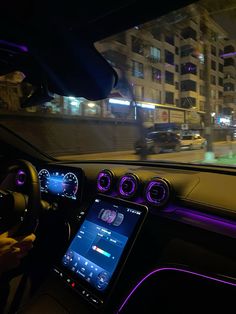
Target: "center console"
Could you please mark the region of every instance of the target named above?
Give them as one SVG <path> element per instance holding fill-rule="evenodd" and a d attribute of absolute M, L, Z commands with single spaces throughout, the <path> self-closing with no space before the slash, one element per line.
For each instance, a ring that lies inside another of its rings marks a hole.
<path fill-rule="evenodd" d="M 118 279 L 127 258 L 130 252 L 147 214 L 147 206 L 136 204 L 131 202 L 102 195 L 97 195 L 90 204 L 82 222 L 71 238 L 71 241 L 60 261 L 54 268 L 54 273 L 68 286 L 96 307 L 104 306 Z"/>

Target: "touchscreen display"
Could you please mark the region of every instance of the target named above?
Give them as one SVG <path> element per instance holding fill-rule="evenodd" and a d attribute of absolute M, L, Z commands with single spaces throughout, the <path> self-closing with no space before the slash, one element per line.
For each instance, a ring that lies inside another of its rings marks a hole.
<path fill-rule="evenodd" d="M 126 205 L 116 204 L 98 197 L 89 209 L 85 219 L 75 236 L 62 260 L 62 264 L 68 269 L 75 274 L 75 277 L 84 279 L 95 289 L 102 292 L 106 290 L 115 271 L 122 254 L 135 230 L 142 220 L 145 213 L 136 206 L 132 207 L 132 203 Z"/>

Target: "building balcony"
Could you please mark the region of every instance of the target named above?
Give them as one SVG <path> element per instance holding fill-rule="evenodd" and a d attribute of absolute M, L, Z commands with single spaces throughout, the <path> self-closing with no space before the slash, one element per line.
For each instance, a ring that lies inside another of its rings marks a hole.
<path fill-rule="evenodd" d="M 231 105 L 229 104 L 234 104 L 235 106 L 236 102 L 236 95 L 230 95 L 232 96 L 228 95 L 227 96 L 225 95 L 224 94 L 223 100 L 224 104 Z"/>
<path fill-rule="evenodd" d="M 224 98 L 226 96 L 231 96 L 231 97 L 236 95 L 236 92 L 234 91 L 223 91 Z"/>
<path fill-rule="evenodd" d="M 235 65 L 225 65 L 224 68 L 224 72 L 236 73 L 236 69 Z"/>
<path fill-rule="evenodd" d="M 225 102 L 224 100 L 223 104 L 227 106 L 232 107 L 236 105 L 236 102 Z"/>
<path fill-rule="evenodd" d="M 198 94 L 197 96 L 197 92 L 193 91 L 181 91 L 180 95 L 181 95 L 182 98 L 189 97 L 197 98 Z"/>
<path fill-rule="evenodd" d="M 189 26 L 197 32 L 198 32 L 199 27 L 198 22 L 191 19 L 190 19 L 188 23 L 189 23 Z"/>
<path fill-rule="evenodd" d="M 165 49 L 175 54 L 175 46 L 168 43 L 169 42 L 164 41 L 164 49 Z"/>
<path fill-rule="evenodd" d="M 175 91 L 175 85 L 173 85 L 165 83 L 164 87 L 165 91 L 169 91 L 175 93 L 176 89 Z"/>
<path fill-rule="evenodd" d="M 234 85 L 236 81 L 234 78 L 224 78 L 224 84 L 228 83 L 232 83 Z"/>
<path fill-rule="evenodd" d="M 199 95 L 198 93 L 198 97 L 200 101 L 205 101 L 206 99 L 206 97 L 202 95 Z"/>
<path fill-rule="evenodd" d="M 189 62 L 197 65 L 199 60 L 191 55 L 187 56 L 181 57 L 180 58 L 182 64 L 185 63 L 189 63 Z"/>
<path fill-rule="evenodd" d="M 226 76 L 225 78 L 224 76 L 224 83 L 231 83 L 235 84 L 236 80 L 234 77 L 230 76 Z"/>
<path fill-rule="evenodd" d="M 189 80 L 196 81 L 197 83 L 198 79 L 198 75 L 190 74 L 181 74 L 180 77 L 181 81 L 185 80 Z"/>
<path fill-rule="evenodd" d="M 196 44 L 196 40 L 195 40 L 192 38 L 188 38 L 186 39 L 181 39 L 180 42 L 180 46 L 185 45 L 190 45 L 195 46 Z"/>
<path fill-rule="evenodd" d="M 235 47 L 231 44 L 224 47 L 224 54 L 233 53 L 235 52 Z"/>

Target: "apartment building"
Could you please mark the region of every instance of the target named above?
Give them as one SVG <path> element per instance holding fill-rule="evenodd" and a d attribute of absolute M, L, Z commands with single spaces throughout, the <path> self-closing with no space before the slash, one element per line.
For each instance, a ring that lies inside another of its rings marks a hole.
<path fill-rule="evenodd" d="M 170 27 L 167 22 L 171 19 L 164 18 L 142 26 L 138 26 L 123 33 L 98 43 L 96 47 L 117 70 L 129 83 L 129 88 L 133 91 L 136 100 L 154 104 L 157 112 L 153 120 L 163 106 L 175 108 L 179 115 L 179 122 L 181 122 L 181 112 L 183 117 L 182 123 L 186 123 L 187 117 L 194 112 L 199 115 L 198 119 L 204 120 L 204 114 L 208 105 L 213 115 L 222 113 L 224 106 L 224 97 L 228 96 L 228 102 L 232 102 L 230 96 L 233 88 L 230 82 L 224 83 L 224 61 L 226 67 L 233 68 L 234 59 L 224 59 L 224 52 L 236 50 L 230 46 L 224 49 L 227 36 L 226 31 L 212 19 L 204 9 L 200 11 L 196 6 L 192 6 L 182 13 L 183 17 L 180 22 L 173 21 Z M 228 76 L 233 74 L 233 69 L 227 70 Z M 129 92 L 125 93 L 123 85 L 123 95 L 129 96 Z M 231 76 L 226 80 L 232 80 Z"/>
<path fill-rule="evenodd" d="M 229 116 L 232 115 L 232 116 L 235 121 L 236 113 L 236 105 L 235 107 L 236 101 L 235 93 L 236 75 L 236 44 L 235 40 L 227 40 L 226 42 L 225 40 L 224 55 L 224 89 L 223 94 L 224 102 L 224 106 L 222 109 L 222 113 Z"/>

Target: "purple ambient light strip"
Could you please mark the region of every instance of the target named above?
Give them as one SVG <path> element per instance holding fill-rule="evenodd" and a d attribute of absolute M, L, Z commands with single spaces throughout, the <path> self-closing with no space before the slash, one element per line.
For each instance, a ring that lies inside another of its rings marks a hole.
<path fill-rule="evenodd" d="M 236 52 L 232 52 L 230 53 L 222 54 L 220 57 L 224 58 L 234 56 L 236 55 Z"/>
<path fill-rule="evenodd" d="M 141 285 L 144 281 L 153 275 L 159 272 L 166 271 L 173 271 L 180 272 L 193 275 L 199 277 L 210 280 L 215 281 L 219 283 L 225 284 L 236 287 L 236 283 L 232 283 L 232 282 L 219 279 L 199 273 L 183 269 L 179 268 L 169 267 L 165 267 L 161 268 L 158 268 L 154 270 L 149 273 L 139 281 L 136 285 L 131 291 L 126 298 L 120 307 L 117 312 L 117 314 L 121 312 L 124 307 L 128 302 L 131 297 L 135 292 Z"/>
<path fill-rule="evenodd" d="M 221 233 L 229 235 L 232 237 L 236 238 L 236 223 L 225 219 L 221 217 L 219 217 L 208 215 L 204 213 L 195 212 L 189 209 L 177 208 L 174 210 L 177 215 L 179 215 L 180 221 L 187 223 L 193 224 L 197 222 L 199 227 L 200 226 L 205 229 L 210 230 L 217 231 L 217 232 L 221 231 Z"/>
<path fill-rule="evenodd" d="M 0 40 L 0 44 L 6 45 L 13 48 L 16 48 L 22 51 L 23 52 L 28 52 L 28 48 L 26 46 L 17 44 L 3 40 Z"/>

